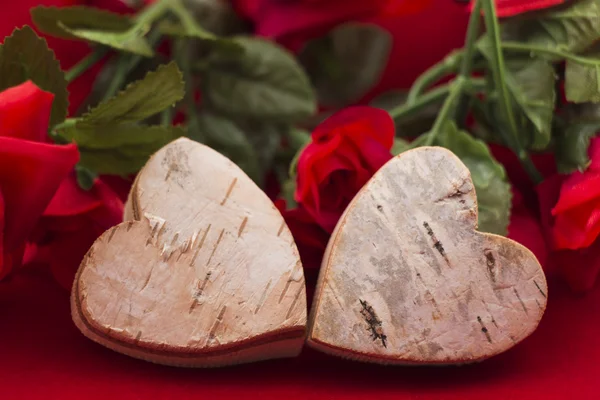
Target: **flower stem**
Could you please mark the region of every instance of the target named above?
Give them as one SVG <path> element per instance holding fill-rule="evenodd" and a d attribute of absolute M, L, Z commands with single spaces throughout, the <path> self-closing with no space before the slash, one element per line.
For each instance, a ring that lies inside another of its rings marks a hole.
<path fill-rule="evenodd" d="M 136 68 L 141 61 L 143 57 L 139 55 L 129 54 L 125 53 L 120 55 L 118 60 L 115 74 L 109 85 L 109 89 L 105 93 L 103 100 L 104 102 L 114 96 L 122 87 L 124 84 L 128 74 Z M 155 47 L 161 38 L 161 32 L 158 30 L 152 30 L 148 36 L 148 41 L 152 47 Z"/>
<path fill-rule="evenodd" d="M 205 140 L 204 133 L 200 130 L 200 122 L 197 111 L 197 106 L 194 97 L 195 89 L 193 79 L 190 51 L 190 40 L 183 38 L 175 40 L 175 58 L 182 72 L 186 88 L 184 100 L 187 110 L 186 119 L 189 137 L 197 141 L 202 142 Z"/>
<path fill-rule="evenodd" d="M 447 97 L 450 91 L 450 85 L 442 85 L 424 94 L 411 103 L 405 103 L 388 111 L 391 116 L 397 123 L 408 119 L 417 114 L 423 109 L 442 100 Z"/>
<path fill-rule="evenodd" d="M 416 102 L 418 97 L 430 87 L 444 77 L 449 75 L 457 71 L 461 62 L 463 55 L 463 51 L 456 51 L 448 55 L 444 60 L 427 70 L 415 80 L 409 92 L 407 100 L 407 105 Z"/>
<path fill-rule="evenodd" d="M 465 78 L 469 78 L 472 72 L 475 52 L 476 48 L 475 43 L 480 34 L 481 20 L 481 0 L 476 0 L 471 14 L 468 26 L 465 43 L 465 52 L 462 58 L 459 74 Z M 455 119 L 459 125 L 462 125 L 466 119 L 468 112 L 468 97 L 463 93 L 458 100 L 458 104 L 455 110 Z"/>
<path fill-rule="evenodd" d="M 450 91 L 444 103 L 440 112 L 437 117 L 424 145 L 429 146 L 433 145 L 437 136 L 444 127 L 451 115 L 452 110 L 454 109 L 456 100 L 462 95 L 467 80 L 463 76 L 459 76 L 454 80 L 450 86 Z"/>
<path fill-rule="evenodd" d="M 91 53 L 81 60 L 67 71 L 65 73 L 65 80 L 69 83 L 76 79 L 103 58 L 108 52 L 108 47 L 98 47 Z"/>
<path fill-rule="evenodd" d="M 502 128 L 498 129 L 506 145 L 512 149 L 518 157 L 523 167 L 535 184 L 541 182 L 542 177 L 535 167 L 528 154 L 520 142 L 510 97 L 506 83 L 504 56 L 500 38 L 500 31 L 496 11 L 496 6 L 494 0 L 483 0 L 484 18 L 488 34 L 490 38 L 492 54 L 491 66 L 494 85 L 502 111 L 509 127 L 509 131 L 507 135 Z"/>

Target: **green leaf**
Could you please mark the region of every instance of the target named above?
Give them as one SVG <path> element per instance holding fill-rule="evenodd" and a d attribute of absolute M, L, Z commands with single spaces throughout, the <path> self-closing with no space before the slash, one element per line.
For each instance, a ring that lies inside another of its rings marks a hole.
<path fill-rule="evenodd" d="M 95 126 L 99 125 L 122 124 L 140 121 L 158 113 L 182 99 L 185 91 L 181 73 L 176 64 L 172 62 L 161 66 L 155 71 L 149 72 L 142 80 L 132 83 L 114 97 L 100 104 L 82 117 L 82 124 Z"/>
<path fill-rule="evenodd" d="M 347 23 L 334 29 L 325 37 L 310 41 L 299 56 L 317 90 L 320 103 L 329 106 L 344 106 L 359 100 L 378 82 L 387 64 L 392 44 L 392 37 L 388 32 L 375 25 L 355 23 Z"/>
<path fill-rule="evenodd" d="M 115 49 L 149 57 L 153 56 L 154 51 L 144 37 L 150 29 L 151 23 L 139 23 L 135 24 L 125 16 L 90 7 L 77 6 L 60 8 L 39 6 L 31 10 L 32 19 L 43 32 L 59 37 L 70 39 L 79 39 L 107 46 Z"/>
<path fill-rule="evenodd" d="M 528 138 L 527 142 L 528 146 L 536 150 L 543 150 L 550 144 L 556 97 L 555 84 L 556 78 L 553 66 L 547 61 L 540 59 L 525 58 L 507 60 L 506 81 L 511 94 L 515 101 L 520 113 L 525 115 L 534 126 L 533 137 Z"/>
<path fill-rule="evenodd" d="M 154 52 L 148 41 L 143 37 L 150 31 L 150 26 L 146 25 L 136 26 L 124 32 L 110 32 L 98 30 L 82 29 L 72 29 L 63 24 L 59 20 L 58 24 L 61 28 L 75 37 L 123 51 L 143 56 L 150 57 L 154 56 Z"/>
<path fill-rule="evenodd" d="M 411 148 L 412 148 L 411 143 L 403 139 L 397 137 L 397 138 L 394 139 L 394 143 L 390 153 L 394 156 L 395 156 Z"/>
<path fill-rule="evenodd" d="M 289 52 L 272 42 L 262 39 L 246 37 L 237 37 L 232 39 L 244 49 L 243 53 L 236 57 L 218 57 L 211 63 L 203 81 L 204 85 L 203 93 L 206 97 L 207 104 L 224 114 L 231 116 L 253 118 L 262 120 L 289 121 L 301 120 L 313 114 L 316 110 L 316 100 L 308 78 L 293 56 Z"/>
<path fill-rule="evenodd" d="M 50 7 L 38 6 L 31 9 L 31 13 L 32 19 L 36 26 L 43 32 L 56 37 L 71 39 L 79 38 L 68 31 L 75 29 L 83 29 L 113 32 L 123 32 L 128 30 L 133 25 L 130 19 L 126 16 L 95 8 L 82 6 L 62 7 Z M 63 29 L 67 26 L 67 30 Z"/>
<path fill-rule="evenodd" d="M 80 165 L 76 165 L 75 170 L 76 174 L 76 178 L 79 186 L 83 189 L 87 191 L 92 189 L 94 182 L 98 175 L 98 174 L 85 168 Z"/>
<path fill-rule="evenodd" d="M 568 101 L 578 103 L 592 102 L 596 103 L 600 103 L 600 52 L 596 51 L 585 58 L 586 63 L 571 59 L 566 62 L 565 78 L 565 93 Z"/>
<path fill-rule="evenodd" d="M 522 58 L 510 58 L 506 60 L 504 75 L 511 99 L 512 107 L 516 110 L 515 117 L 521 141 L 529 148 L 540 150 L 545 149 L 550 143 L 556 96 L 555 84 L 557 77 L 553 66 L 549 61 L 538 58 L 524 57 Z M 489 62 L 493 62 L 493 48 L 489 41 L 489 37 L 485 37 L 478 44 L 478 48 L 482 54 Z M 497 115 L 502 115 L 501 105 L 496 103 Z M 529 130 L 524 118 L 532 124 L 533 128 Z"/>
<path fill-rule="evenodd" d="M 50 122 L 51 127 L 65 120 L 68 110 L 68 99 L 67 82 L 53 51 L 49 49 L 45 40 L 37 36 L 30 27 L 26 26 L 21 29 L 15 29 L 11 35 L 5 39 L 4 44 L 0 46 L 0 91 L 20 84 L 28 80 L 32 81 L 43 90 L 53 93 L 55 97 L 53 101 Z"/>
<path fill-rule="evenodd" d="M 568 6 L 554 9 L 532 15 L 532 18 L 519 18 L 510 20 L 502 25 L 503 39 L 516 41 L 537 47 L 557 51 L 579 53 L 585 50 L 600 39 L 600 2 L 596 0 L 583 0 L 579 1 L 571 1 Z M 561 59 L 557 56 L 553 61 Z"/>
<path fill-rule="evenodd" d="M 591 139 L 596 136 L 600 129 L 600 121 L 594 122 L 582 122 L 574 124 L 570 124 L 561 132 L 556 136 L 555 147 L 555 155 L 559 173 L 567 174 L 578 170 L 583 171 L 589 166 L 590 162 L 588 151 Z"/>
<path fill-rule="evenodd" d="M 449 122 L 437 136 L 434 145 L 450 149 L 466 165 L 470 172 L 476 191 L 479 209 L 478 218 L 478 231 L 506 235 L 508 227 L 511 203 L 511 192 L 504 168 L 499 162 L 494 159 L 487 145 L 482 141 L 473 137 L 466 132 L 459 130 L 453 122 Z M 423 138 L 428 135 L 423 135 L 411 144 L 412 148 L 421 146 L 424 142 Z"/>
<path fill-rule="evenodd" d="M 110 125 L 93 127 L 87 126 L 80 127 L 77 123 L 74 128 L 70 128 L 67 132 L 58 132 L 63 137 L 74 139 L 78 144 L 81 157 L 79 165 L 98 174 L 126 175 L 138 172 L 145 164 L 151 155 L 170 142 L 185 135 L 185 130 L 181 127 L 145 126 L 129 124 Z"/>
<path fill-rule="evenodd" d="M 198 125 L 205 140 L 205 144 L 221 153 L 230 159 L 235 163 L 252 179 L 260 185 L 263 179 L 259 158 L 252 144 L 247 137 L 245 132 L 233 121 L 214 114 L 206 113 L 201 113 L 198 119 Z"/>

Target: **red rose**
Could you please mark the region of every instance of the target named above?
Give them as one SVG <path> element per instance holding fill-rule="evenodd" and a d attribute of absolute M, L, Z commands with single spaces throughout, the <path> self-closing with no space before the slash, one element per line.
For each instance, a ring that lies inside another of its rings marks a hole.
<path fill-rule="evenodd" d="M 568 249 L 572 250 L 586 248 L 596 241 L 600 233 L 600 141 L 598 137 L 591 141 L 589 152 L 591 164 L 585 172 L 575 172 L 565 178 L 561 186 L 558 201 L 552 210 L 552 216 L 554 216 L 553 236 L 556 249 Z"/>
<path fill-rule="evenodd" d="M 123 218 L 123 201 L 127 190 L 122 190 L 121 196 L 102 179 L 97 179 L 90 191 L 84 191 L 77 184 L 74 172 L 68 177 L 64 179 L 51 202 L 46 209 L 36 228 L 35 233 L 32 238 L 36 248 L 28 255 L 30 259 L 48 264 L 54 276 L 63 287 L 70 289 L 76 272 L 83 257 L 97 238 L 109 228 L 121 222 Z"/>
<path fill-rule="evenodd" d="M 391 89 L 406 88 L 427 68 L 438 62 L 454 49 L 463 47 L 468 18 L 468 5 L 450 0 L 392 0 L 388 1 L 348 0 L 341 3 L 341 0 L 324 1 L 292 0 L 233 0 L 238 10 L 254 22 L 256 33 L 273 39 L 293 50 L 300 50 L 308 40 L 323 36 L 338 24 L 350 21 L 373 23 L 390 33 L 394 39 L 388 64 L 379 83 L 367 99 Z"/>
<path fill-rule="evenodd" d="M 75 145 L 60 146 L 47 143 L 47 132 L 52 102 L 54 95 L 43 91 L 29 81 L 18 86 L 6 90 L 0 93 L 0 210 L 0 275 L 0 279 L 8 274 L 14 266 L 20 263 L 26 240 L 63 179 L 72 169 L 80 157 Z"/>
<path fill-rule="evenodd" d="M 375 17 L 401 15 L 418 12 L 431 5 L 432 0 L 422 0 L 417 2 L 412 0 L 373 0 L 369 1 L 359 0 L 254 0 L 234 0 L 237 10 L 255 22 L 258 35 L 272 37 L 285 43 L 296 42 L 298 38 L 303 41 L 322 35 L 336 25 L 345 21 L 362 20 Z"/>
<path fill-rule="evenodd" d="M 600 269 L 600 138 L 596 138 L 591 141 L 589 152 L 591 163 L 586 172 L 575 172 L 569 175 L 554 175 L 550 177 L 537 187 L 539 197 L 542 220 L 548 232 L 549 240 L 552 244 L 553 258 L 561 269 L 573 289 L 580 291 L 589 290 L 594 284 Z"/>
<path fill-rule="evenodd" d="M 565 0 L 496 0 L 497 11 L 498 17 L 509 17 L 531 11 L 544 9 L 568 2 Z M 475 2 L 472 0 L 472 4 Z"/>
<path fill-rule="evenodd" d="M 302 207 L 290 210 L 286 210 L 286 204 L 285 200 L 280 199 L 275 202 L 276 206 L 282 214 L 293 236 L 299 251 L 304 268 L 312 269 L 320 267 L 321 261 L 330 236 L 322 227 L 316 224 L 310 214 Z"/>
<path fill-rule="evenodd" d="M 322 227 L 326 232 L 331 233 L 344 210 L 355 195 L 380 167 L 392 158 L 390 151 L 393 144 L 395 132 L 394 123 L 388 113 L 379 109 L 368 107 L 350 107 L 334 115 L 318 126 L 312 134 L 312 140 L 301 153 L 298 164 L 297 187 L 295 193 L 295 199 L 306 211 L 318 225 Z"/>

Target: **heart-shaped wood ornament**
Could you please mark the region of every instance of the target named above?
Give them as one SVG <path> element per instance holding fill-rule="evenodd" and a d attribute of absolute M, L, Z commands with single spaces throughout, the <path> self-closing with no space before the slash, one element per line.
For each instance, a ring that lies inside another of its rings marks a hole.
<path fill-rule="evenodd" d="M 187 139 L 180 139 L 159 150 L 140 172 L 132 189 L 126 209 L 127 221 L 109 230 L 97 240 L 83 260 L 74 283 L 71 301 L 73 320 L 86 337 L 118 352 L 161 364 L 196 367 L 210 367 L 298 355 L 304 342 L 306 319 L 306 298 L 303 272 L 295 242 L 281 215 L 266 195 L 232 162 L 212 149 Z"/>
<path fill-rule="evenodd" d="M 382 167 L 353 200 L 340 220 L 330 240 L 323 262 L 309 323 L 308 344 L 321 351 L 348 358 L 384 364 L 461 364 L 483 360 L 508 350 L 535 330 L 545 310 L 547 299 L 547 286 L 544 274 L 535 256 L 524 247 L 504 237 L 477 232 L 477 200 L 469 171 L 455 155 L 443 148 L 425 147 L 403 153 Z"/>

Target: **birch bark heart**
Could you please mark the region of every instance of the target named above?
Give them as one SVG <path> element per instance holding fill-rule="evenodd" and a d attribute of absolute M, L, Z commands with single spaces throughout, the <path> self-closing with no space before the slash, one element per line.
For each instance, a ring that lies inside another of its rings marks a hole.
<path fill-rule="evenodd" d="M 179 139 L 157 152 L 138 175 L 126 208 L 126 222 L 108 231 L 97 240 L 82 262 L 74 284 L 71 303 L 74 322 L 87 337 L 113 350 L 150 361 L 170 365 L 208 367 L 298 355 L 305 337 L 306 311 L 305 286 L 302 267 L 294 241 L 281 215 L 264 193 L 233 163 L 210 148 L 186 139 Z"/>
<path fill-rule="evenodd" d="M 330 240 L 323 262 L 309 324 L 308 344 L 314 348 L 343 357 L 385 364 L 460 364 L 483 360 L 507 350 L 531 334 L 536 328 L 546 307 L 547 287 L 542 269 L 534 255 L 524 247 L 504 237 L 476 232 L 477 206 L 475 190 L 468 170 L 456 156 L 443 148 L 427 147 L 409 151 L 394 158 L 373 177 L 353 200 L 340 220 Z"/>

